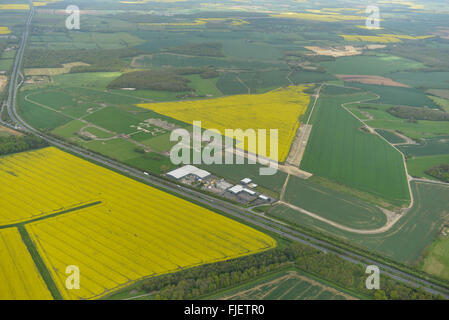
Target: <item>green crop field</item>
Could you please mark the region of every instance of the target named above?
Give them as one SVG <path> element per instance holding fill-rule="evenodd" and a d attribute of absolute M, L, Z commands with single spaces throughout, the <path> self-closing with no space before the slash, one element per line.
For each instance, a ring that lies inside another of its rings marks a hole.
<path fill-rule="evenodd" d="M 114 135 L 102 129 L 100 129 L 96 127 L 86 127 L 84 130 L 84 132 L 86 132 L 90 133 L 98 138 L 103 139 L 107 139 L 113 137 Z"/>
<path fill-rule="evenodd" d="M 415 157 L 407 160 L 407 164 L 408 170 L 410 175 L 420 178 L 425 178 L 434 179 L 436 178 L 429 176 L 424 172 L 432 167 L 443 164 L 449 164 L 449 154 L 442 154 L 444 155 L 425 156 L 419 157 Z"/>
<path fill-rule="evenodd" d="M 449 112 L 449 100 L 444 98 L 438 97 L 431 95 L 429 95 L 429 98 L 437 104 L 440 108 L 441 109 L 446 112 Z M 434 92 L 436 91 L 431 90 L 428 92 Z M 436 90 L 438 91 L 437 92 L 442 92 L 440 91 Z"/>
<path fill-rule="evenodd" d="M 139 124 L 142 121 L 130 113 L 121 110 L 115 107 L 107 107 L 103 109 L 86 117 L 85 116 L 85 120 L 106 129 L 119 134 L 128 134 L 136 131 L 135 125 Z"/>
<path fill-rule="evenodd" d="M 442 226 L 447 220 L 448 213 L 447 200 L 449 197 L 449 187 L 445 186 L 428 183 L 418 183 L 412 182 L 412 188 L 414 193 L 415 201 L 413 208 L 392 227 L 389 231 L 375 235 L 366 235 L 346 232 L 293 210 L 284 206 L 277 206 L 272 208 L 268 214 L 273 217 L 290 223 L 296 225 L 312 228 L 336 238 L 340 240 L 362 248 L 376 252 L 393 259 L 411 265 L 418 262 L 425 248 L 431 244 L 438 234 Z"/>
<path fill-rule="evenodd" d="M 150 153 L 139 157 L 128 159 L 125 163 L 133 167 L 146 171 L 158 174 L 161 174 L 176 168 L 172 163 L 169 158 L 160 155 L 156 153 Z"/>
<path fill-rule="evenodd" d="M 73 73 L 57 75 L 52 77 L 55 85 L 64 86 L 79 87 L 106 88 L 109 83 L 113 80 L 119 77 L 122 74 L 119 72 L 89 72 L 87 73 Z"/>
<path fill-rule="evenodd" d="M 448 122 L 442 121 L 431 121 L 419 120 L 415 123 L 411 123 L 404 119 L 395 118 L 391 121 L 387 120 L 372 120 L 366 121 L 366 124 L 374 128 L 379 128 L 389 130 L 394 130 L 402 133 L 410 138 L 415 139 L 429 138 L 441 135 L 449 135 L 449 129 Z"/>
<path fill-rule="evenodd" d="M 95 140 L 89 141 L 83 144 L 84 147 L 88 149 L 93 151 L 98 152 L 113 159 L 120 161 L 125 162 L 130 159 L 137 158 L 140 154 L 135 151 L 137 146 L 131 142 L 125 139 L 117 138 L 119 139 L 107 140 L 108 141 Z"/>
<path fill-rule="evenodd" d="M 418 107 L 423 107 L 438 108 L 434 101 L 429 98 L 424 91 L 412 88 L 395 87 L 376 85 L 370 85 L 355 83 L 351 83 L 351 86 L 359 88 L 365 91 L 369 91 L 374 93 L 380 96 L 380 98 L 374 102 L 381 104 L 400 105 L 404 105 Z"/>
<path fill-rule="evenodd" d="M 36 128 L 47 130 L 51 130 L 55 128 L 65 124 L 71 121 L 71 118 L 64 115 L 55 111 L 42 107 L 27 101 L 25 99 L 26 92 L 21 92 L 18 97 L 18 101 L 20 108 L 20 112 L 26 122 L 30 124 Z"/>
<path fill-rule="evenodd" d="M 391 131 L 379 129 L 376 129 L 376 132 L 380 134 L 383 137 L 389 142 L 393 144 L 401 143 L 405 142 L 402 138 L 395 134 Z"/>
<path fill-rule="evenodd" d="M 440 155 L 449 154 L 449 136 L 442 136 L 426 139 L 425 139 L 418 144 L 414 145 L 403 145 L 397 147 L 408 157 L 416 157 L 436 155 Z"/>
<path fill-rule="evenodd" d="M 94 103 L 87 101 L 69 93 L 69 92 L 60 90 L 56 91 L 44 91 L 40 90 L 26 96 L 29 101 L 37 103 L 55 110 L 60 113 L 73 118 L 78 118 L 88 114 L 88 109 L 90 113 L 91 112 L 98 110 L 99 106 Z M 44 108 L 36 104 L 35 104 L 36 108 Z"/>
<path fill-rule="evenodd" d="M 107 92 L 104 90 L 93 89 L 89 88 L 77 87 L 68 87 L 63 89 L 71 93 L 69 94 L 75 95 L 91 102 L 101 103 L 105 104 L 122 105 L 131 105 L 141 103 L 142 99 L 127 95 L 128 94 L 122 92 L 122 94 L 116 93 Z"/>
<path fill-rule="evenodd" d="M 191 75 L 186 77 L 190 82 L 189 83 L 189 87 L 193 88 L 195 90 L 195 94 L 197 95 L 204 96 L 208 96 L 209 98 L 213 98 L 222 96 L 222 93 L 217 89 L 216 84 L 217 79 L 202 79 L 200 75 Z"/>
<path fill-rule="evenodd" d="M 0 71 L 9 71 L 13 64 L 14 59 L 0 59 Z"/>
<path fill-rule="evenodd" d="M 295 84 L 310 83 L 317 83 L 327 81 L 331 81 L 336 79 L 334 76 L 328 73 L 323 72 L 319 72 L 307 71 L 301 70 L 303 71 L 296 71 L 292 73 L 289 77 Z"/>
<path fill-rule="evenodd" d="M 161 53 L 153 55 L 151 58 L 145 58 L 145 65 L 152 67 L 161 67 L 165 66 L 182 67 L 187 67 L 191 66 L 195 67 L 206 66 L 213 66 L 221 68 L 250 70 L 253 69 L 260 69 L 278 67 L 283 64 L 279 62 L 266 62 L 250 60 L 207 57 L 185 56 L 181 55 Z"/>
<path fill-rule="evenodd" d="M 73 120 L 63 125 L 56 128 L 52 131 L 52 134 L 62 137 L 69 140 L 74 137 L 75 133 L 76 133 L 82 128 L 86 126 L 86 124 L 79 120 Z"/>
<path fill-rule="evenodd" d="M 396 81 L 406 84 L 412 87 L 418 88 L 439 89 L 449 89 L 449 72 L 401 72 L 399 73 L 395 73 L 391 75 L 391 78 Z"/>
<path fill-rule="evenodd" d="M 317 214 L 322 217 L 338 223 L 345 226 L 357 229 L 374 229 L 382 227 L 387 222 L 386 217 L 381 210 L 374 206 L 365 203 L 352 196 L 346 195 L 333 190 L 293 176 L 291 176 L 285 194 L 285 201 L 313 213 Z"/>
<path fill-rule="evenodd" d="M 409 199 L 409 192 L 401 154 L 378 136 L 367 132 L 361 129 L 362 123 L 341 107 L 342 103 L 372 98 L 372 95 L 361 95 L 337 96 L 333 98 L 327 97 L 320 99 L 316 106 L 311 119 L 312 131 L 301 165 L 301 169 L 362 191 L 371 193 L 395 203 L 407 203 Z"/>
<path fill-rule="evenodd" d="M 215 296 L 213 298 L 228 300 L 343 300 L 354 299 L 353 297 L 335 288 L 314 279 L 296 270 L 294 271 L 286 271 L 279 273 L 254 281 L 249 284 L 230 290 Z"/>
<path fill-rule="evenodd" d="M 242 72 L 237 75 L 246 86 L 251 89 L 251 93 L 257 93 L 264 92 L 284 86 L 288 85 L 290 84 L 287 78 L 289 71 L 285 70 L 274 70 L 276 71 L 253 72 Z"/>
<path fill-rule="evenodd" d="M 423 64 L 415 61 L 399 57 L 388 55 L 379 54 L 377 55 L 367 55 L 337 58 L 336 61 L 330 62 L 323 62 L 319 64 L 333 74 L 362 75 L 387 75 L 392 72 L 414 69 L 424 68 Z"/>
<path fill-rule="evenodd" d="M 76 49 L 93 49 L 97 48 L 106 49 L 111 49 L 122 48 L 130 46 L 136 46 L 144 43 L 145 41 L 127 32 L 72 32 L 68 34 L 59 32 L 54 32 L 47 35 L 35 36 L 31 36 L 30 48 L 37 48 L 46 47 L 53 50 Z"/>
<path fill-rule="evenodd" d="M 434 121 L 418 120 L 415 122 L 411 122 L 406 119 L 395 117 L 386 111 L 393 105 L 386 105 L 371 103 L 363 103 L 361 104 L 352 104 L 347 106 L 354 114 L 366 122 L 366 124 L 373 128 L 388 130 L 393 131 L 397 131 L 413 139 L 432 138 L 432 137 L 449 135 L 449 129 L 448 122 L 444 121 Z"/>
<path fill-rule="evenodd" d="M 440 235 L 436 241 L 430 246 L 429 246 L 427 250 L 421 266 L 421 269 L 427 272 L 427 273 L 435 275 L 445 280 L 449 280 L 449 239 L 447 233 L 448 232 L 447 227 L 443 230 L 445 234 Z"/>
<path fill-rule="evenodd" d="M 432 90 L 428 90 L 428 94 L 429 93 L 438 97 L 445 99 L 449 99 L 449 90 L 433 89 Z"/>
<path fill-rule="evenodd" d="M 241 94 L 248 94 L 250 89 L 251 88 L 247 87 L 243 81 L 239 81 L 239 75 L 234 73 L 222 73 L 219 78 L 217 82 L 217 87 L 222 93 L 226 95 Z"/>

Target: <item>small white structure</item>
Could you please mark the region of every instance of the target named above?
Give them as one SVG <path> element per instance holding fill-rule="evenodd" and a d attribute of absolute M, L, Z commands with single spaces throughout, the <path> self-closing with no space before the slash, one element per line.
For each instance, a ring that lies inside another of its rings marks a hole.
<path fill-rule="evenodd" d="M 252 196 L 254 196 L 257 194 L 254 191 L 244 187 L 240 185 L 236 185 L 231 188 L 228 189 L 229 192 L 236 195 L 241 193 L 243 192 L 248 194 Z"/>
<path fill-rule="evenodd" d="M 258 187 L 258 185 L 254 183 L 252 183 L 248 186 L 253 189 Z"/>
<path fill-rule="evenodd" d="M 252 196 L 255 196 L 256 194 L 257 193 L 249 189 L 245 188 L 244 187 L 243 192 L 244 192 Z"/>
<path fill-rule="evenodd" d="M 220 190 L 226 190 L 232 187 L 232 184 L 229 183 L 223 180 L 224 181 L 220 181 L 216 183 L 216 188 Z"/>
<path fill-rule="evenodd" d="M 269 198 L 267 196 L 263 195 L 259 195 L 259 199 L 263 200 L 264 201 L 269 201 Z"/>
<path fill-rule="evenodd" d="M 240 185 L 236 185 L 228 189 L 229 192 L 234 194 L 238 194 L 243 191 L 244 188 Z"/>
<path fill-rule="evenodd" d="M 249 178 L 245 178 L 241 180 L 241 182 L 243 185 L 247 185 L 251 183 L 253 181 Z"/>
<path fill-rule="evenodd" d="M 189 175 L 193 175 L 200 179 L 204 179 L 212 174 L 208 172 L 191 165 L 187 165 L 180 168 L 174 170 L 167 173 L 167 176 L 174 178 L 178 180 L 185 177 Z"/>

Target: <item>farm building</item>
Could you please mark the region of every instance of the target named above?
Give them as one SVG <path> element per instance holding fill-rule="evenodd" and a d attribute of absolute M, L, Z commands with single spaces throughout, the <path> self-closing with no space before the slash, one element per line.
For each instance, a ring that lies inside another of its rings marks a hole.
<path fill-rule="evenodd" d="M 233 186 L 234 187 L 228 189 L 229 192 L 236 195 L 242 192 L 244 188 L 240 185 L 237 185 Z"/>
<path fill-rule="evenodd" d="M 245 178 L 241 180 L 241 182 L 243 185 L 247 185 L 251 183 L 253 181 L 249 178 Z"/>
<path fill-rule="evenodd" d="M 223 191 L 228 189 L 232 187 L 232 184 L 229 183 L 223 180 L 216 183 L 216 188 Z"/>
<path fill-rule="evenodd" d="M 188 176 L 191 175 L 195 176 L 196 178 L 203 179 L 208 177 L 212 174 L 208 172 L 191 165 L 187 165 L 180 168 L 174 170 L 167 173 L 167 176 L 171 177 L 178 180 Z"/>
<path fill-rule="evenodd" d="M 230 192 L 236 195 L 237 195 L 243 192 L 248 194 L 252 196 L 255 196 L 256 194 L 257 193 L 240 185 L 235 185 L 235 186 L 227 190 Z"/>

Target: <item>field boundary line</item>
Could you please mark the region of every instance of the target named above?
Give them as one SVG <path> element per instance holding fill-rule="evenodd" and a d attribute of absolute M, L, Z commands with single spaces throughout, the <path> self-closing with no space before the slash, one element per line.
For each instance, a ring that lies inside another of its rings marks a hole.
<path fill-rule="evenodd" d="M 359 118 L 346 107 L 346 105 L 371 101 L 380 99 L 380 95 L 376 94 L 374 95 L 377 97 L 358 101 L 352 101 L 341 104 L 341 107 L 364 125 L 369 131 L 378 136 L 385 141 L 397 151 L 401 154 L 408 186 L 410 198 L 410 203 L 408 207 L 400 210 L 404 213 L 403 214 L 395 213 L 388 214 L 385 210 L 381 210 L 387 218 L 386 224 L 382 227 L 375 229 L 368 230 L 351 228 L 325 218 L 318 214 L 309 211 L 284 201 L 282 194 L 285 190 L 281 194 L 281 200 L 277 203 L 288 207 L 296 211 L 307 215 L 317 220 L 321 221 L 339 229 L 342 230 L 353 233 L 362 234 L 378 234 L 388 232 L 414 205 L 414 198 L 413 191 L 411 187 L 411 178 L 408 173 L 405 156 L 401 151 L 389 142 L 372 128 Z M 328 85 L 328 84 L 323 83 L 320 87 L 316 96 L 315 102 L 309 115 L 307 122 L 308 125 L 319 97 L 322 87 Z M 289 176 L 287 176 L 286 180 L 287 184 Z M 284 183 L 284 188 L 287 186 Z"/>
<path fill-rule="evenodd" d="M 303 214 L 330 225 L 341 230 L 353 233 L 360 234 L 366 234 L 364 235 L 373 234 L 377 234 L 384 233 L 388 231 L 399 221 L 402 216 L 398 214 L 395 216 L 390 215 L 386 215 L 387 217 L 387 223 L 383 226 L 379 228 L 375 229 L 368 230 L 351 228 L 323 217 L 320 215 L 309 211 L 297 206 L 284 201 L 279 201 L 278 204 L 283 205 Z"/>
<path fill-rule="evenodd" d="M 55 300 L 64 300 L 52 276 L 42 258 L 39 253 L 39 252 L 31 238 L 25 226 L 20 224 L 17 228 L 22 240 L 26 247 L 33 260 L 35 265 L 38 270 L 48 289 Z"/>
<path fill-rule="evenodd" d="M 72 116 L 70 116 L 62 112 L 62 111 L 51 108 L 51 107 L 29 99 L 29 95 L 30 96 L 40 93 L 38 92 L 34 92 L 36 93 L 31 93 L 27 95 L 24 97 L 25 101 L 26 101 L 41 107 L 42 108 L 55 112 L 73 120 L 78 120 L 78 119 Z"/>
<path fill-rule="evenodd" d="M 378 100 L 381 98 L 379 94 L 374 94 L 378 97 L 375 99 L 370 99 L 359 101 L 344 103 L 340 106 L 343 108 L 359 121 L 373 134 L 379 137 L 389 145 L 392 147 L 401 155 L 406 176 L 409 193 L 410 199 L 410 203 L 408 207 L 404 211 L 405 213 L 409 210 L 414 206 L 414 197 L 410 182 L 411 182 L 412 178 L 409 174 L 406 161 L 406 158 L 403 152 L 400 151 L 395 145 L 391 143 L 385 138 L 381 135 L 373 128 L 368 125 L 351 111 L 345 105 L 360 103 L 373 100 Z"/>
<path fill-rule="evenodd" d="M 24 221 L 16 223 L 5 225 L 0 225 L 0 229 L 4 229 L 22 226 L 35 222 L 52 218 L 61 215 L 88 208 L 99 205 L 103 203 L 102 201 L 93 201 L 95 202 L 90 202 L 86 204 L 79 205 L 71 208 L 56 212 L 51 214 L 45 215 L 39 217 Z"/>

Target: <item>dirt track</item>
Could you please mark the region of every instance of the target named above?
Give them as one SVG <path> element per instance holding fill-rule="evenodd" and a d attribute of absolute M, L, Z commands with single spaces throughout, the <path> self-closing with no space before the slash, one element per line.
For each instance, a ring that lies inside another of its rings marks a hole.
<path fill-rule="evenodd" d="M 4 88 L 6 87 L 8 79 L 7 76 L 1 75 L 0 76 L 0 92 L 3 91 Z"/>
<path fill-rule="evenodd" d="M 312 129 L 312 125 L 302 124 L 298 130 L 287 159 L 286 162 L 288 164 L 299 168 L 305 151 L 310 134 Z"/>

